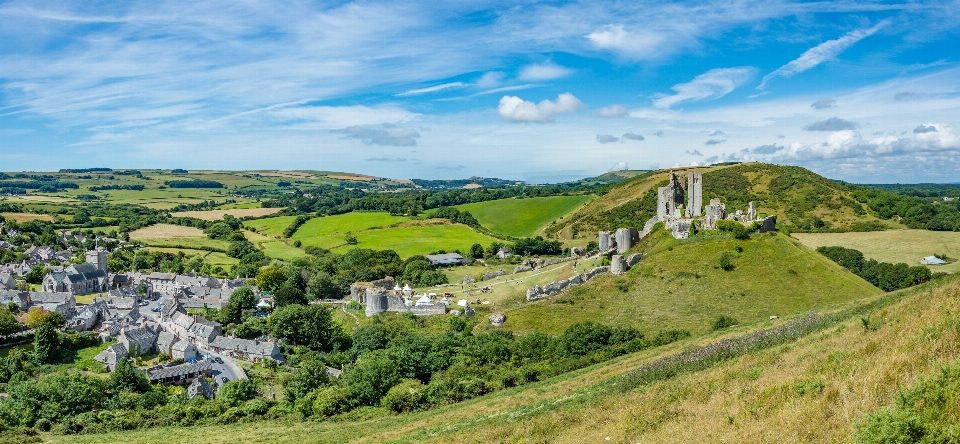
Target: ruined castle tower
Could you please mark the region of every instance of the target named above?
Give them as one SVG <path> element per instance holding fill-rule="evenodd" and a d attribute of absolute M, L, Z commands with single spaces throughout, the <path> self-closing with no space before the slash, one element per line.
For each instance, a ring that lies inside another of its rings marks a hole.
<path fill-rule="evenodd" d="M 687 207 L 688 217 L 698 217 L 702 215 L 702 173 L 698 171 L 691 171 L 688 175 L 688 184 L 687 189 L 688 203 Z"/>
<path fill-rule="evenodd" d="M 662 222 L 669 218 L 674 218 L 683 217 L 678 215 L 678 206 L 682 206 L 684 202 L 684 191 L 676 173 L 671 173 L 668 186 L 658 188 L 657 220 Z"/>
<path fill-rule="evenodd" d="M 748 220 L 751 221 L 757 220 L 757 211 L 755 205 L 753 201 L 749 201 L 749 207 L 747 215 Z"/>

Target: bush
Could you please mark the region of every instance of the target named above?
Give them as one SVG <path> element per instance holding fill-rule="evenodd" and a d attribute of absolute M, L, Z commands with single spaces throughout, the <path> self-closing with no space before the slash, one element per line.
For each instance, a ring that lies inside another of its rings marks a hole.
<path fill-rule="evenodd" d="M 348 392 L 346 388 L 338 385 L 334 385 L 321 388 L 315 391 L 315 398 L 313 406 L 313 411 L 314 415 L 322 417 L 328 417 L 345 412 L 349 410 L 349 403 Z"/>
<path fill-rule="evenodd" d="M 238 379 L 226 383 L 221 386 L 217 393 L 217 399 L 231 406 L 237 406 L 246 401 L 253 399 L 257 393 L 257 388 L 255 383 L 249 379 Z"/>
<path fill-rule="evenodd" d="M 732 262 L 731 255 L 728 253 L 724 253 L 720 256 L 718 264 L 719 268 L 725 271 L 731 271 L 735 269 L 735 267 Z"/>
<path fill-rule="evenodd" d="M 720 315 L 714 322 L 711 329 L 715 331 L 724 329 L 738 324 L 738 320 L 732 317 L 724 315 Z"/>
<path fill-rule="evenodd" d="M 427 403 L 427 399 L 425 387 L 419 380 L 412 379 L 408 379 L 391 388 L 382 400 L 382 406 L 396 413 L 418 410 L 425 407 Z"/>

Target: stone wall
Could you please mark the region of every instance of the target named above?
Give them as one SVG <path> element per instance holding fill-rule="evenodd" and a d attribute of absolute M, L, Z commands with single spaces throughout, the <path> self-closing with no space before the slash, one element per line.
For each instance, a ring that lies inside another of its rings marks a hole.
<path fill-rule="evenodd" d="M 526 296 L 527 300 L 531 301 L 543 298 L 547 296 L 555 294 L 584 283 L 596 277 L 609 271 L 610 267 L 605 266 L 603 267 L 597 267 L 588 272 L 576 275 L 568 279 L 554 282 L 543 287 L 537 286 L 528 289 Z"/>
<path fill-rule="evenodd" d="M 361 303 L 366 303 L 367 289 L 376 289 L 378 288 L 386 290 L 392 290 L 396 284 L 393 277 L 388 276 L 383 279 L 370 282 L 356 282 L 350 286 L 350 290 L 351 300 Z"/>
<path fill-rule="evenodd" d="M 640 253 L 636 253 L 631 255 L 626 258 L 626 263 L 627 267 L 631 267 L 637 263 L 641 259 L 643 255 Z"/>
<path fill-rule="evenodd" d="M 618 254 L 611 257 L 611 261 L 610 270 L 611 274 L 618 275 L 625 273 L 627 271 L 627 267 L 626 262 L 623 256 Z"/>
<path fill-rule="evenodd" d="M 368 289 L 365 296 L 367 303 L 365 313 L 369 318 L 385 312 L 409 312 L 419 316 L 446 314 L 448 307 L 444 304 L 439 304 L 427 306 L 407 306 L 404 298 L 392 295 L 387 291 L 380 289 Z"/>
<path fill-rule="evenodd" d="M 500 270 L 488 272 L 481 277 L 481 280 L 484 281 L 496 278 L 508 274 L 505 270 L 501 269 Z"/>

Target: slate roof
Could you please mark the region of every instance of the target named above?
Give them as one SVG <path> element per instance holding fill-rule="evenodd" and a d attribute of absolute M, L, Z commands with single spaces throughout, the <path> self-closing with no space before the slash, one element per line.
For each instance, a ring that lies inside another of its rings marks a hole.
<path fill-rule="evenodd" d="M 215 347 L 225 351 L 236 351 L 263 356 L 272 356 L 277 350 L 276 343 L 271 341 L 259 341 L 236 338 L 230 338 L 222 336 L 217 336 L 210 344 L 211 347 Z"/>
<path fill-rule="evenodd" d="M 157 280 L 173 280 L 175 279 L 175 275 L 171 273 L 167 273 L 153 272 L 148 277 L 148 279 Z"/>
<path fill-rule="evenodd" d="M 465 258 L 459 254 L 455 253 L 445 253 L 447 254 L 427 255 L 424 257 L 434 265 L 451 265 L 460 264 L 465 262 Z"/>
<path fill-rule="evenodd" d="M 173 378 L 212 370 L 212 363 L 208 360 L 203 360 L 193 364 L 185 364 L 163 368 L 153 369 L 147 371 L 148 377 L 151 381 L 161 380 L 167 378 Z"/>

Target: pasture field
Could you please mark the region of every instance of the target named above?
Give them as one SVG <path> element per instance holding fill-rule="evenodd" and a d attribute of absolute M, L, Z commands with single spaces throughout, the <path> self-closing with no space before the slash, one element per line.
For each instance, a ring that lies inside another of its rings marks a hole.
<path fill-rule="evenodd" d="M 953 259 L 960 259 L 960 232 L 953 232 L 908 229 L 870 232 L 832 233 L 795 233 L 791 235 L 810 248 L 825 246 L 840 246 L 861 251 L 866 258 L 889 263 L 905 263 L 911 266 L 920 265 L 919 260 L 923 257 L 939 254 L 944 254 Z M 927 266 L 932 271 L 955 273 L 960 270 L 960 261 L 940 266 Z"/>
<path fill-rule="evenodd" d="M 155 239 L 179 239 L 202 238 L 207 238 L 203 231 L 197 228 L 170 224 L 156 224 L 130 232 L 130 236 L 131 240 Z"/>
<path fill-rule="evenodd" d="M 205 262 L 213 266 L 219 265 L 225 268 L 228 268 L 233 265 L 239 263 L 239 259 L 232 258 L 223 253 L 192 249 L 191 249 L 156 247 L 148 247 L 148 250 L 165 252 L 175 254 L 182 251 L 188 256 L 195 255 L 203 256 Z"/>
<path fill-rule="evenodd" d="M 653 251 L 622 276 L 604 275 L 560 295 L 526 304 L 514 310 L 505 311 L 508 318 L 504 327 L 517 332 L 541 331 L 558 334 L 574 323 L 587 320 L 613 325 L 633 326 L 648 334 L 667 329 L 684 329 L 697 334 L 709 331 L 712 322 L 721 315 L 730 316 L 742 322 L 755 322 L 773 315 L 783 316 L 881 293 L 877 288 L 812 250 L 783 235 L 759 235 L 747 240 L 728 238 L 697 240 L 690 242 L 676 241 L 665 232 L 659 232 L 660 237 L 667 237 Z M 729 256 L 734 266 L 733 271 L 723 271 L 718 265 L 721 255 Z"/>
<path fill-rule="evenodd" d="M 282 236 L 283 231 L 296 219 L 296 216 L 278 216 L 269 218 L 246 221 L 242 222 L 244 226 L 256 228 L 255 229 L 260 233 L 278 238 Z"/>
<path fill-rule="evenodd" d="M 190 217 L 210 221 L 222 220 L 225 215 L 229 214 L 237 218 L 248 217 L 260 217 L 270 215 L 280 211 L 284 208 L 243 208 L 241 209 L 225 209 L 201 211 L 189 211 L 170 213 L 174 217 Z"/>
<path fill-rule="evenodd" d="M 0 213 L 0 215 L 7 219 L 13 220 L 19 223 L 26 222 L 32 220 L 40 220 L 45 221 L 52 222 L 53 220 L 52 216 L 45 214 L 23 213 Z"/>
<path fill-rule="evenodd" d="M 554 221 L 576 210 L 592 200 L 594 196 L 585 195 L 581 196 L 560 196 L 504 199 L 492 201 L 473 203 L 456 206 L 460 211 L 469 211 L 480 223 L 484 227 L 492 231 L 503 235 L 515 237 L 530 237 L 539 234 L 542 228 Z"/>
<path fill-rule="evenodd" d="M 352 248 L 367 248 L 379 250 L 394 250 L 403 258 L 444 250 L 450 252 L 457 250 L 466 253 L 474 243 L 488 245 L 496 239 L 481 234 L 464 225 L 442 224 L 411 226 L 370 230 L 354 233 L 359 242 L 357 246 L 343 245 L 332 250 L 338 253 L 342 253 Z M 330 239 L 334 236 L 323 236 L 315 239 Z M 309 245 L 305 239 L 304 245 Z"/>
<path fill-rule="evenodd" d="M 375 228 L 385 228 L 394 224 L 401 223 L 410 219 L 398 216 L 393 216 L 385 212 L 352 212 L 344 214 L 331 216 L 316 217 L 303 224 L 297 231 L 292 238 L 302 240 L 315 237 L 334 235 L 342 235 L 348 232 L 355 233 Z"/>
<path fill-rule="evenodd" d="M 230 242 L 222 240 L 216 240 L 203 237 L 199 238 L 195 237 L 191 238 L 168 238 L 146 238 L 138 240 L 148 246 L 190 250 L 197 250 L 214 249 L 223 251 L 227 251 L 230 246 Z"/>

